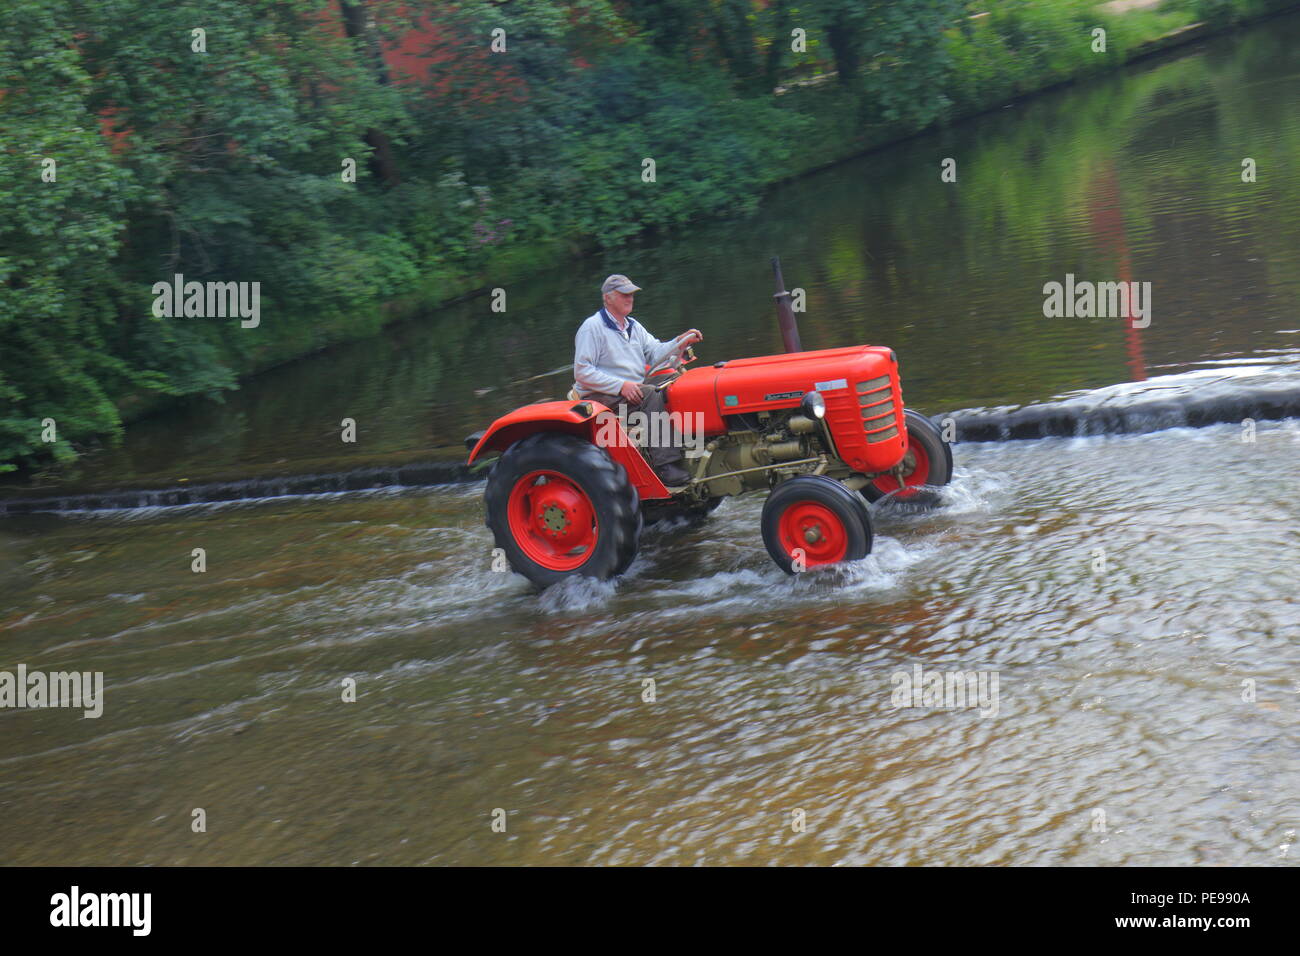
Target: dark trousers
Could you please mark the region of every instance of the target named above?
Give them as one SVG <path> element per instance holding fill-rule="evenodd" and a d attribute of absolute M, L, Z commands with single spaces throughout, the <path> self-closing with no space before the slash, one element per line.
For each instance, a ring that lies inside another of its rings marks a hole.
<path fill-rule="evenodd" d="M 630 416 L 632 412 L 639 411 L 649 414 L 666 412 L 663 392 L 646 385 L 642 385 L 642 400 L 637 403 L 630 403 L 620 395 L 593 392 L 582 397 L 605 405 L 617 414 L 621 407 L 626 409 L 625 414 Z M 685 454 L 675 427 L 671 432 L 671 440 L 668 444 L 652 445 L 643 449 L 643 453 L 655 471 L 659 471 L 663 466 L 681 463 Z M 657 435 L 661 437 L 668 434 L 668 428 L 648 429 L 648 438 L 652 440 Z"/>

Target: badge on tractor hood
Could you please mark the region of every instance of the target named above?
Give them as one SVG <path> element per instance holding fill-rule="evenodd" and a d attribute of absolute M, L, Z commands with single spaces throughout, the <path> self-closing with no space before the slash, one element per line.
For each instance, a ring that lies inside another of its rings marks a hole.
<path fill-rule="evenodd" d="M 778 393 L 771 393 L 764 396 L 764 401 L 773 401 L 802 398 L 805 393 L 801 390 Z"/>

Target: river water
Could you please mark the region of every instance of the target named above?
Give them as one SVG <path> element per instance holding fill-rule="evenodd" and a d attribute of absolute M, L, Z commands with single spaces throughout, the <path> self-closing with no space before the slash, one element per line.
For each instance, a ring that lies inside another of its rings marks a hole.
<path fill-rule="evenodd" d="M 1284 417 L 1147 431 L 956 445 L 957 477 L 933 512 L 875 508 L 876 551 L 856 564 L 787 579 L 765 555 L 759 534 L 760 497 L 727 500 L 704 524 L 651 527 L 628 575 L 616 582 L 573 581 L 538 596 L 522 578 L 493 571 L 480 482 L 162 508 L 15 516 L 0 521 L 0 667 L 104 672 L 104 711 L 0 710 L 0 861 L 7 863 L 374 863 L 1289 864 L 1294 861 L 1300 767 L 1297 570 L 1300 553 L 1300 419 Z M 133 428 L 123 448 L 93 458 L 76 481 L 99 488 L 282 473 L 456 454 L 460 438 L 515 405 L 566 389 L 564 376 L 501 387 L 571 361 L 571 337 L 605 272 L 625 271 L 644 287 L 638 316 L 661 336 L 699 326 L 704 360 L 779 351 L 766 257 L 781 253 L 789 285 L 806 289 L 805 348 L 884 342 L 899 352 L 908 404 L 930 413 L 1055 401 L 1190 400 L 1210 382 L 1300 381 L 1300 193 L 1290 160 L 1300 149 L 1300 19 L 1291 16 L 926 136 L 781 187 L 752 215 L 511 287 L 505 316 L 476 299 L 264 375 L 223 406 L 195 402 Z M 1151 281 L 1152 323 L 1140 331 L 1117 319 L 1044 319 L 1043 283 L 1079 279 Z M 903 707 L 895 692 L 921 674 L 984 673 L 987 706 Z M 341 418 L 358 421 L 358 443 L 338 442 Z M 939 181 L 942 158 L 957 159 L 957 183 Z M 193 548 L 205 549 L 206 572 L 191 571 Z M 1242 159 L 1255 160 L 1256 182 L 1242 182 Z"/>

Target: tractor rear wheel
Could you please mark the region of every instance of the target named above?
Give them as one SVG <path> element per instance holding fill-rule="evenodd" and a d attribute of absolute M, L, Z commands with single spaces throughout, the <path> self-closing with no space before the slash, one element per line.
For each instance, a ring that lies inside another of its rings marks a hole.
<path fill-rule="evenodd" d="M 624 572 L 636 555 L 642 524 L 639 496 L 626 473 L 604 450 L 575 436 L 554 432 L 541 432 L 517 442 L 506 450 L 489 475 L 485 492 L 486 522 L 512 568 L 542 588 L 574 575 L 608 579 Z"/>
<path fill-rule="evenodd" d="M 952 478 L 953 462 L 951 447 L 942 439 L 942 433 L 930 418 L 912 409 L 904 409 L 908 446 L 902 461 L 902 483 L 896 471 L 879 475 L 862 488 L 862 494 L 870 501 L 876 501 L 893 491 L 894 498 L 922 504 L 934 504 L 934 495 L 917 490 L 921 485 L 940 486 L 948 484 Z"/>
<path fill-rule="evenodd" d="M 862 499 L 839 482 L 827 477 L 804 475 L 785 480 L 773 490 L 764 505 L 761 522 L 764 543 L 773 561 L 787 573 L 823 565 L 862 559 L 872 550 L 872 533 L 869 515 Z"/>

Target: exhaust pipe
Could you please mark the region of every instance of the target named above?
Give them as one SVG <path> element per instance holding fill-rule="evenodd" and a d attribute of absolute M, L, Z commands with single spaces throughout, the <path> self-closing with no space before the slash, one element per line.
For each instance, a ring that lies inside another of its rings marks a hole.
<path fill-rule="evenodd" d="M 797 324 L 791 304 L 791 294 L 785 289 L 779 257 L 775 256 L 771 259 L 775 281 L 775 290 L 774 298 L 785 352 L 789 353 L 802 351 Z"/>

